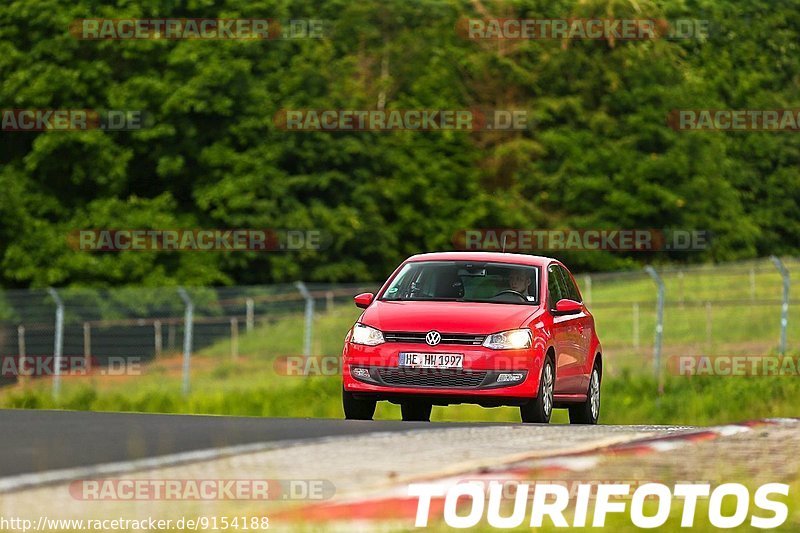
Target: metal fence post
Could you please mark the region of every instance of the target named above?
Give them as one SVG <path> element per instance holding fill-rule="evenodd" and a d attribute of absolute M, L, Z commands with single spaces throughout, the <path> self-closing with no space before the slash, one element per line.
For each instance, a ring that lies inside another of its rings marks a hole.
<path fill-rule="evenodd" d="M 251 298 L 246 298 L 246 329 L 247 333 L 252 332 L 254 325 L 254 300 Z"/>
<path fill-rule="evenodd" d="M 706 336 L 707 350 L 710 355 L 712 351 L 713 339 L 713 319 L 712 304 L 709 300 L 705 302 L 706 320 Z"/>
<path fill-rule="evenodd" d="M 27 379 L 25 364 L 26 355 L 25 332 L 25 328 L 23 325 L 19 325 L 17 329 L 18 345 L 18 364 L 17 375 L 19 383 L 25 383 Z"/>
<path fill-rule="evenodd" d="M 313 298 L 302 281 L 297 281 L 295 285 L 305 300 L 305 326 L 304 331 L 303 354 L 307 357 L 311 355 L 312 332 L 313 322 L 314 302 Z"/>
<path fill-rule="evenodd" d="M 326 312 L 331 313 L 333 312 L 334 308 L 334 295 L 333 291 L 329 290 L 330 291 L 326 291 Z"/>
<path fill-rule="evenodd" d="M 162 333 L 162 325 L 160 320 L 155 320 L 153 324 L 154 328 L 154 357 L 157 358 L 160 356 L 163 348 Z"/>
<path fill-rule="evenodd" d="M 182 287 L 178 287 L 178 292 L 185 305 L 184 333 L 183 354 L 183 395 L 189 394 L 190 384 L 190 360 L 192 347 L 193 321 L 193 317 L 194 305 L 186 290 Z"/>
<path fill-rule="evenodd" d="M 771 260 L 779 271 L 782 277 L 783 285 L 781 315 L 781 325 L 779 353 L 784 356 L 786 352 L 787 340 L 788 312 L 789 306 L 790 277 L 788 269 L 785 266 L 781 259 L 776 256 L 770 256 Z"/>
<path fill-rule="evenodd" d="M 91 326 L 89 322 L 84 322 L 83 326 L 84 346 L 84 369 L 86 372 L 90 372 L 92 367 L 91 360 Z"/>
<path fill-rule="evenodd" d="M 60 380 L 60 371 L 63 347 L 63 334 L 64 304 L 56 290 L 52 288 L 48 288 L 48 292 L 56 304 L 54 346 L 53 379 L 53 384 L 52 393 L 54 398 L 59 398 L 61 385 Z"/>
<path fill-rule="evenodd" d="M 238 343 L 238 333 L 239 329 L 238 324 L 238 319 L 235 317 L 230 318 L 231 338 L 231 358 L 234 360 L 238 359 L 239 352 Z"/>
<path fill-rule="evenodd" d="M 591 275 L 585 273 L 584 277 L 585 293 L 584 298 L 588 306 L 592 304 L 592 280 Z"/>
<path fill-rule="evenodd" d="M 663 318 L 665 291 L 663 280 L 653 267 L 649 265 L 645 267 L 645 272 L 653 279 L 657 286 L 658 290 L 657 295 L 656 318 L 654 350 L 654 369 L 659 388 L 659 393 L 663 392 L 663 384 L 661 380 L 661 357 L 663 333 Z"/>

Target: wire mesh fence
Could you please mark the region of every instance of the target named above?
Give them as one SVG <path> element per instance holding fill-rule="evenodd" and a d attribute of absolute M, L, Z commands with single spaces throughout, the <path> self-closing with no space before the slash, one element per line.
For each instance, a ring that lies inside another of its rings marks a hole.
<path fill-rule="evenodd" d="M 228 343 L 232 359 L 238 357 L 238 338 L 282 318 L 311 312 L 307 336 L 312 333 L 314 312 L 328 312 L 350 300 L 355 291 L 375 288 L 350 285 L 287 285 L 211 288 L 142 288 L 94 289 L 81 288 L 17 290 L 0 292 L 0 347 L 2 379 L 5 384 L 31 377 L 50 376 L 56 378 L 62 374 L 91 372 L 94 367 L 105 368 L 145 363 L 166 354 L 182 353 L 187 357 L 221 342 Z M 60 308 L 62 326 L 57 325 Z"/>
<path fill-rule="evenodd" d="M 357 314 L 351 298 L 359 292 L 374 291 L 379 284 L 294 284 L 263 286 L 208 288 L 142 288 L 91 289 L 83 288 L 12 290 L 0 292 L 0 349 L 3 385 L 42 376 L 52 377 L 56 383 L 62 373 L 105 371 L 134 362 L 141 365 L 163 357 L 182 357 L 186 391 L 192 354 L 206 353 L 232 360 L 253 356 L 254 352 L 313 355 L 334 355 Z M 783 334 L 790 353 L 800 348 L 800 324 L 794 317 L 798 300 L 785 300 L 783 276 L 770 259 L 718 265 L 657 269 L 664 286 L 663 357 L 674 355 L 761 354 L 779 352 Z M 618 361 L 636 365 L 652 365 L 657 327 L 657 286 L 652 277 L 643 271 L 576 275 L 584 298 L 595 317 L 607 361 Z M 800 273 L 800 259 L 783 259 L 790 284 L 788 296 L 795 294 Z M 320 333 L 313 326 L 325 319 L 329 327 Z M 782 334 L 782 319 L 787 322 Z"/>
<path fill-rule="evenodd" d="M 780 351 L 781 345 L 784 298 L 783 276 L 771 260 L 754 261 L 693 267 L 659 269 L 658 274 L 664 284 L 663 355 L 725 355 L 746 354 L 761 355 Z M 578 281 L 596 319 L 604 349 L 625 356 L 632 355 L 634 361 L 651 362 L 655 342 L 657 303 L 657 285 L 646 272 L 625 272 L 578 276 Z M 791 318 L 798 302 L 796 288 L 800 274 L 800 260 L 788 258 L 781 261 L 787 270 L 789 286 L 786 314 L 786 350 L 796 352 L 800 344 L 800 324 Z"/>

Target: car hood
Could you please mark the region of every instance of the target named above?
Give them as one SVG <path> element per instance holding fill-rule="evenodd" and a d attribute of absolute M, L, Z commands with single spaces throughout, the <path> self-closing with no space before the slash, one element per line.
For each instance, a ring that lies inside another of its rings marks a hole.
<path fill-rule="evenodd" d="M 361 314 L 360 322 L 384 331 L 425 332 L 432 330 L 449 333 L 487 334 L 520 327 L 534 314 L 541 309 L 537 306 L 524 305 L 465 302 L 387 301 L 376 301 Z"/>

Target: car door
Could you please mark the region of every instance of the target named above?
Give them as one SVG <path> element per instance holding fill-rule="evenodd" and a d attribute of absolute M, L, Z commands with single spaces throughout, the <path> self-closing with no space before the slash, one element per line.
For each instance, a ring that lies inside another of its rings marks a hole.
<path fill-rule="evenodd" d="M 569 381 L 571 360 L 572 358 L 569 354 L 570 334 L 569 330 L 571 326 L 567 316 L 552 315 L 552 331 L 553 347 L 555 351 L 556 379 L 554 390 L 555 394 L 570 393 Z M 547 304 L 550 311 L 554 311 L 558 301 L 563 298 L 563 284 L 556 264 L 551 264 L 547 270 Z"/>
<path fill-rule="evenodd" d="M 555 263 L 548 266 L 548 305 L 553 318 L 553 329 L 554 345 L 556 352 L 556 382 L 555 393 L 571 394 L 583 392 L 583 366 L 584 360 L 579 347 L 580 343 L 579 320 L 580 315 L 576 314 L 568 315 L 561 315 L 555 314 L 557 302 L 561 299 L 571 299 L 570 284 L 566 281 L 569 277 L 564 268 Z"/>
<path fill-rule="evenodd" d="M 578 314 L 572 315 L 574 327 L 574 338 L 577 363 L 580 368 L 579 372 L 580 376 L 578 387 L 578 392 L 585 392 L 588 388 L 590 374 L 591 370 L 588 366 L 591 361 L 590 347 L 593 334 L 593 321 L 585 306 L 586 305 L 582 305 L 582 311 Z M 583 304 L 582 298 L 576 283 L 572 275 L 563 267 L 559 267 L 563 276 L 564 282 L 569 299 L 579 302 Z"/>

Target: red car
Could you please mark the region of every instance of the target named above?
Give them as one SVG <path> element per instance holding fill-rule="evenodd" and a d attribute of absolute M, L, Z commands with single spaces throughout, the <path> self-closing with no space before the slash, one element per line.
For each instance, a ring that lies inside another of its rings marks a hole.
<path fill-rule="evenodd" d="M 448 252 L 413 255 L 397 268 L 375 296 L 371 292 L 357 295 L 354 303 L 365 310 L 346 336 L 343 352 L 343 407 L 347 419 L 372 419 L 377 401 L 384 400 L 400 404 L 403 420 L 429 420 L 432 406 L 472 402 L 487 407 L 506 405 L 519 405 L 522 422 L 549 422 L 553 408 L 569 408 L 570 423 L 596 424 L 599 418 L 602 353 L 593 318 L 586 307 L 572 275 L 559 261 L 550 258 L 506 253 L 474 252 Z"/>

